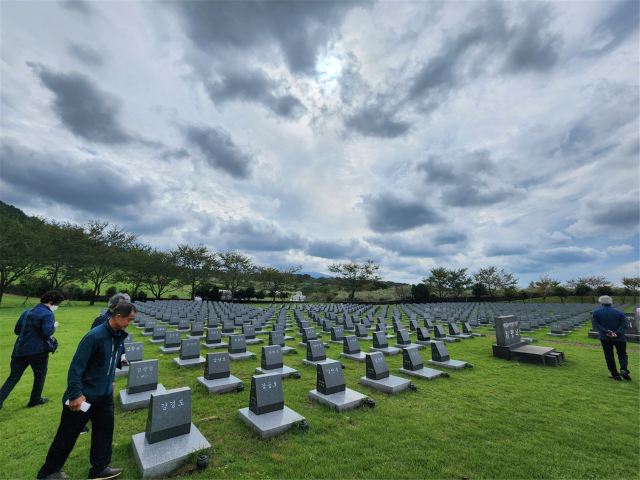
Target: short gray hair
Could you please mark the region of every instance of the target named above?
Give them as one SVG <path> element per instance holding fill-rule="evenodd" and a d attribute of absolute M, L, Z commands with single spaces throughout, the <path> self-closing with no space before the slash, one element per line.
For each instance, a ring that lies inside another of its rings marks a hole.
<path fill-rule="evenodd" d="M 129 295 L 120 291 L 113 296 L 109 299 L 108 303 L 108 307 L 109 309 L 113 309 L 114 307 L 120 303 L 131 303 L 131 299 Z"/>
<path fill-rule="evenodd" d="M 611 297 L 606 295 L 602 295 L 604 296 L 599 297 L 599 303 L 603 305 L 612 305 L 613 301 Z"/>

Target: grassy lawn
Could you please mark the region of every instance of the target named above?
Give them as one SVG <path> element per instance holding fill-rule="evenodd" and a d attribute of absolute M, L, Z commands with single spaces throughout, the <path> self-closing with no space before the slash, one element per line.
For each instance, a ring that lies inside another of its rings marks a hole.
<path fill-rule="evenodd" d="M 552 339 L 539 332 L 527 335 L 565 352 L 567 362 L 555 369 L 493 359 L 490 336 L 447 345 L 451 358 L 472 363 L 474 368 L 451 372 L 451 378 L 428 381 L 412 379 L 419 389 L 390 396 L 358 384 L 366 366 L 344 359 L 346 386 L 369 396 L 377 402 L 374 409 L 363 408 L 340 414 L 308 400 L 309 391 L 315 388 L 316 370 L 301 363 L 304 352 L 284 357 L 286 365 L 298 369 L 303 378 L 284 381 L 285 404 L 306 418 L 310 428 L 306 432 L 295 430 L 268 440 L 261 440 L 237 418 L 237 409 L 248 406 L 251 377 L 259 363 L 261 346 L 248 347 L 259 359 L 231 363 L 231 374 L 245 381 L 245 392 L 211 396 L 195 382 L 204 367 L 180 370 L 172 361 L 173 355 L 163 355 L 157 346 L 145 342 L 145 359 L 160 359 L 160 381 L 167 389 L 188 386 L 192 389 L 192 421 L 213 446 L 208 468 L 200 474 L 189 463 L 175 474 L 200 478 L 561 478 L 640 478 L 640 408 L 640 354 L 637 347 L 629 343 L 632 382 L 610 381 L 598 340 L 587 339 L 588 325 L 566 337 Z M 104 305 L 78 305 L 57 310 L 59 351 L 50 357 L 44 395 L 52 399 L 47 405 L 26 410 L 33 377 L 29 369 L 0 410 L 0 478 L 34 478 L 43 461 L 58 426 L 67 370 L 76 346 Z M 140 478 L 131 448 L 131 436 L 144 431 L 148 411 L 122 412 L 117 399 L 112 467 L 125 468 L 124 478 Z M 13 327 L 21 311 L 21 299 L 6 296 L 0 309 L 0 371 L 3 382 L 8 375 L 11 350 L 14 342 Z M 73 478 L 87 478 L 90 435 L 81 435 L 63 470 Z M 399 374 L 403 356 L 386 357 L 392 374 Z M 332 344 L 327 357 L 338 359 L 341 348 Z M 126 378 L 117 378 L 116 391 L 126 388 Z M 137 341 L 143 341 L 139 331 L 131 327 Z M 370 342 L 361 341 L 362 351 L 368 351 Z M 425 365 L 431 352 L 421 350 Z M 296 347 L 298 339 L 286 343 Z"/>

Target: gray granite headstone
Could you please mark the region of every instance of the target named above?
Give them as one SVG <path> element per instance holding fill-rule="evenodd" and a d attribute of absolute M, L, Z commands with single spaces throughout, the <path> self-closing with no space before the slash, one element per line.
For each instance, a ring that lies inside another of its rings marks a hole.
<path fill-rule="evenodd" d="M 356 324 L 355 327 L 355 333 L 357 337 L 366 337 L 368 336 L 368 332 L 367 327 L 363 324 Z"/>
<path fill-rule="evenodd" d="M 357 354 L 361 352 L 360 345 L 356 336 L 351 335 L 351 336 L 344 337 L 343 342 L 343 353 L 351 355 Z"/>
<path fill-rule="evenodd" d="M 246 340 L 244 335 L 231 335 L 229 338 L 229 343 L 228 352 L 232 354 L 241 353 L 246 353 Z"/>
<path fill-rule="evenodd" d="M 153 334 L 152 339 L 155 340 L 163 340 L 167 331 L 167 326 L 164 326 L 156 325 L 153 330 Z"/>
<path fill-rule="evenodd" d="M 194 322 L 192 323 L 191 324 L 191 328 L 190 335 L 195 336 L 202 336 L 204 333 L 204 323 L 202 322 Z"/>
<path fill-rule="evenodd" d="M 263 375 L 256 375 L 252 376 L 249 410 L 255 414 L 258 415 L 284 409 L 284 396 L 280 374 L 265 374 Z"/>
<path fill-rule="evenodd" d="M 154 328 L 157 324 L 157 320 L 147 320 L 144 326 L 144 332 L 147 333 L 153 333 L 154 329 Z"/>
<path fill-rule="evenodd" d="M 261 365 L 262 369 L 269 370 L 283 367 L 283 363 L 282 350 L 278 344 L 274 346 L 266 346 L 262 347 L 261 361 Z"/>
<path fill-rule="evenodd" d="M 401 345 L 407 345 L 411 344 L 411 339 L 410 341 L 409 333 L 404 329 L 401 329 L 397 330 L 397 343 Z"/>
<path fill-rule="evenodd" d="M 437 338 L 443 338 L 448 336 L 444 330 L 444 327 L 441 325 L 435 325 L 434 328 L 434 337 Z"/>
<path fill-rule="evenodd" d="M 221 330 L 218 328 L 208 328 L 207 331 L 206 343 L 211 344 L 221 343 L 222 339 L 221 334 Z"/>
<path fill-rule="evenodd" d="M 388 340 L 386 336 L 386 333 L 381 331 L 377 331 L 373 333 L 373 347 L 376 348 L 388 348 L 389 344 L 388 345 Z"/>
<path fill-rule="evenodd" d="M 134 337 L 133 333 L 128 333 L 124 340 L 124 343 L 127 344 L 134 343 Z"/>
<path fill-rule="evenodd" d="M 448 351 L 444 343 L 445 342 L 437 341 L 431 344 L 432 360 L 439 362 L 445 362 L 451 359 L 449 357 Z"/>
<path fill-rule="evenodd" d="M 180 359 L 183 360 L 196 359 L 200 357 L 200 339 L 183 339 L 181 342 Z"/>
<path fill-rule="evenodd" d="M 133 343 L 124 345 L 124 351 L 125 357 L 127 361 L 132 362 L 141 361 L 143 358 L 144 343 L 140 342 Z"/>
<path fill-rule="evenodd" d="M 302 343 L 308 343 L 309 341 L 316 340 L 317 338 L 317 334 L 315 329 L 311 327 L 307 328 L 302 329 Z"/>
<path fill-rule="evenodd" d="M 186 318 L 180 318 L 178 326 L 178 330 L 189 330 L 190 328 L 190 321 Z"/>
<path fill-rule="evenodd" d="M 130 395 L 156 389 L 158 385 L 158 362 L 157 358 L 152 360 L 145 360 L 136 362 L 135 365 L 130 366 L 126 391 Z"/>
<path fill-rule="evenodd" d="M 385 359 L 383 353 L 379 352 L 375 352 L 368 355 L 366 359 L 366 377 L 370 379 L 376 380 L 380 380 L 389 377 L 389 369 Z"/>
<path fill-rule="evenodd" d="M 277 332 L 282 332 L 284 333 L 286 328 L 286 324 L 282 323 L 277 323 L 272 325 L 272 331 Z"/>
<path fill-rule="evenodd" d="M 242 333 L 245 337 L 245 339 L 254 339 L 256 338 L 255 329 L 253 325 L 249 325 L 245 324 L 242 327 Z"/>
<path fill-rule="evenodd" d="M 307 351 L 306 360 L 314 362 L 322 361 L 326 360 L 326 354 L 322 340 L 310 340 L 307 344 Z"/>
<path fill-rule="evenodd" d="M 323 394 L 328 395 L 338 392 L 345 391 L 346 388 L 345 381 L 340 362 L 333 361 L 331 362 L 323 363 L 317 365 L 317 381 L 316 385 L 317 391 Z"/>
<path fill-rule="evenodd" d="M 235 325 L 233 321 L 224 321 L 223 324 L 222 333 L 234 333 L 235 331 Z"/>
<path fill-rule="evenodd" d="M 284 329 L 281 331 L 275 331 L 269 332 L 269 344 L 270 346 L 275 345 L 282 347 L 286 346 L 285 345 L 284 334 Z"/>
<path fill-rule="evenodd" d="M 216 317 L 210 316 L 208 319 L 207 323 L 207 327 L 210 328 L 214 328 L 219 326 L 218 320 Z"/>
<path fill-rule="evenodd" d="M 164 347 L 167 348 L 176 348 L 180 347 L 181 337 L 180 333 L 175 331 L 167 331 L 165 335 Z"/>
<path fill-rule="evenodd" d="M 331 330 L 331 340 L 334 341 L 342 342 L 344 337 L 344 333 L 343 328 L 338 326 L 334 326 Z"/>
<path fill-rule="evenodd" d="M 417 332 L 417 340 L 420 341 L 430 341 L 431 338 L 427 327 L 418 327 Z"/>
<path fill-rule="evenodd" d="M 410 347 L 403 350 L 403 367 L 404 369 L 413 371 L 422 369 L 424 366 L 424 364 L 417 347 Z"/>
<path fill-rule="evenodd" d="M 507 346 L 521 342 L 521 340 L 518 317 L 514 316 L 499 316 L 494 319 L 494 324 L 496 335 L 496 344 L 502 346 Z"/>
<path fill-rule="evenodd" d="M 149 408 L 145 435 L 149 444 L 153 444 L 158 442 L 189 433 L 191 428 L 191 390 L 187 387 L 169 390 L 164 393 L 158 394 L 152 394 Z"/>
<path fill-rule="evenodd" d="M 460 335 L 461 333 L 457 325 L 453 323 L 450 323 L 448 324 L 449 328 L 449 334 L 452 335 Z"/>
<path fill-rule="evenodd" d="M 229 352 L 219 352 L 217 353 L 208 353 L 206 357 L 204 376 L 205 380 L 211 380 L 230 377 L 230 371 Z"/>

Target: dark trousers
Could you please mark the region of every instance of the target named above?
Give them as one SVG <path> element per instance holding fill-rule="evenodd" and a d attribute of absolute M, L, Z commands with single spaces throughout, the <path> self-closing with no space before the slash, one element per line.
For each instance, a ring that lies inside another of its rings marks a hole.
<path fill-rule="evenodd" d="M 10 370 L 10 374 L 0 390 L 0 409 L 4 401 L 9 395 L 21 378 L 26 368 L 30 366 L 33 371 L 34 376 L 34 380 L 30 398 L 30 403 L 35 403 L 40 400 L 46 378 L 48 366 L 48 361 L 49 355 L 47 351 L 39 354 L 20 356 L 11 359 Z"/>
<path fill-rule="evenodd" d="M 45 463 L 37 474 L 38 480 L 60 470 L 73 449 L 76 442 L 83 428 L 90 419 L 92 421 L 90 459 L 91 469 L 88 476 L 96 476 L 110 464 L 112 452 L 112 443 L 114 427 L 114 410 L 113 395 L 109 395 L 102 400 L 93 402 L 90 409 L 86 412 L 72 412 L 67 406 L 63 405 L 60 425 L 47 455 Z"/>
<path fill-rule="evenodd" d="M 617 376 L 618 373 L 614 356 L 613 350 L 616 349 L 621 370 L 628 370 L 628 357 L 626 351 L 626 342 L 609 340 L 600 340 L 602 345 L 607 366 L 609 370 L 613 375 Z"/>

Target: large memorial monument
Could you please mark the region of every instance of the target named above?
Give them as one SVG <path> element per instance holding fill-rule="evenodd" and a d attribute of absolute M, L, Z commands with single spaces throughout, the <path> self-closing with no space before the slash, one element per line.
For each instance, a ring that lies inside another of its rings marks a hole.
<path fill-rule="evenodd" d="M 543 365 L 557 366 L 565 360 L 564 353 L 558 351 L 554 348 L 528 345 L 520 338 L 519 320 L 517 316 L 502 316 L 494 318 L 494 323 L 496 334 L 496 344 L 492 345 L 493 351 L 493 356 L 499 358 L 507 360 L 514 360 L 525 363 L 529 363 Z"/>

